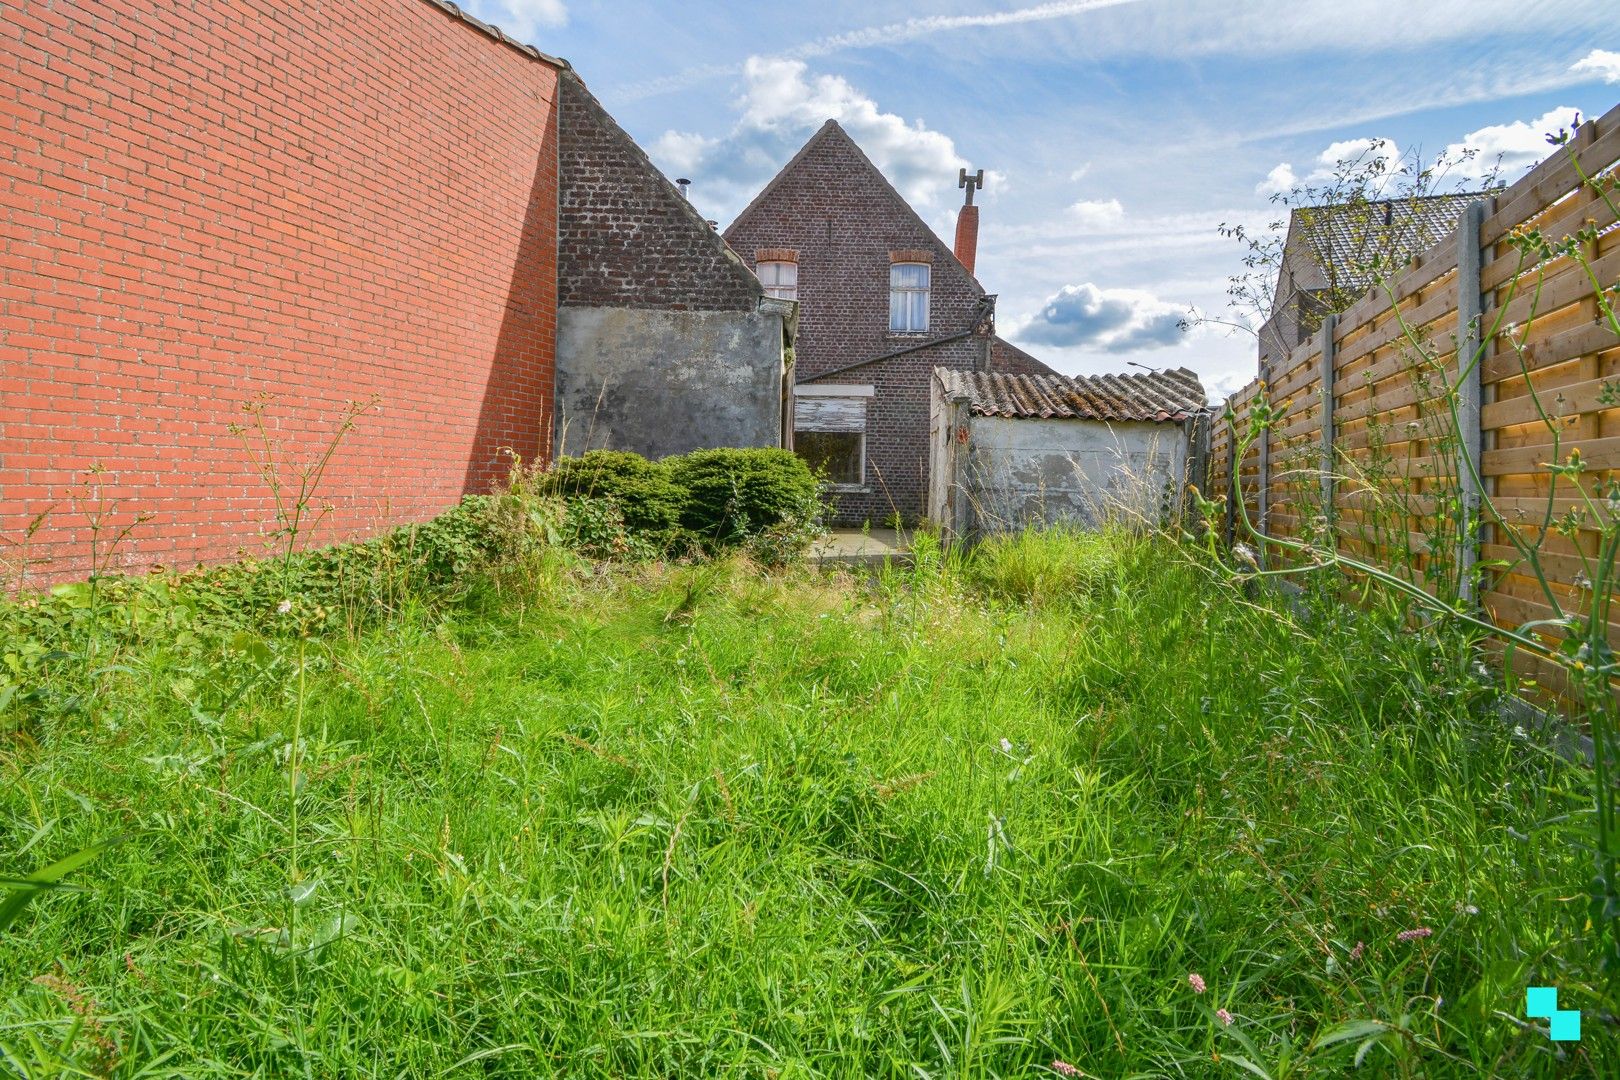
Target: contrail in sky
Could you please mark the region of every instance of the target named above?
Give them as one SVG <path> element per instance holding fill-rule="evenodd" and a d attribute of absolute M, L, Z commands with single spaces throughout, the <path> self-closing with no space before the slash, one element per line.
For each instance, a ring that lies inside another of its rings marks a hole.
<path fill-rule="evenodd" d="M 817 39 L 774 55 L 791 59 L 813 58 L 846 49 L 855 49 L 912 40 L 939 33 L 972 28 L 1009 26 L 1071 17 L 1096 10 L 1139 3 L 1143 0 L 1054 0 L 1029 7 L 985 14 L 916 17 L 887 25 L 857 29 Z M 697 66 L 674 74 L 631 85 L 613 96 L 620 100 L 637 100 L 677 90 L 713 77 L 741 74 L 742 64 Z"/>

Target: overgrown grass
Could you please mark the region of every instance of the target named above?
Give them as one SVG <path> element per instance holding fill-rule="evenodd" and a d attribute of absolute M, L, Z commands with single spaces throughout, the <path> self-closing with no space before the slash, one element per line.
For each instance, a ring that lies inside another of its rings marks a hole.
<path fill-rule="evenodd" d="M 1489 717 L 1484 692 L 1450 669 L 1444 651 L 1374 618 L 1304 617 L 1223 581 L 1164 541 L 1046 536 L 986 547 L 966 566 L 925 546 L 917 568 L 870 578 L 756 570 L 744 562 L 625 569 L 555 560 L 498 602 L 476 589 L 463 604 L 360 635 L 319 639 L 223 714 L 194 707 L 208 675 L 164 646 L 125 656 L 95 719 L 51 724 L 0 749 L 0 873 L 17 875 L 116 834 L 132 837 L 71 877 L 84 892 L 45 891 L 0 941 L 0 1045 L 18 1070 L 65 1042 L 72 1069 L 128 1076 L 1048 1076 L 1056 1059 L 1099 1077 L 1247 1075 L 1342 1075 L 1365 1047 L 1367 1076 L 1613 1076 L 1615 998 L 1583 948 L 1590 778 Z M 1554 1044 L 1523 1012 L 1526 985 L 1557 985 L 1561 1006 L 1585 1009 L 1581 1044 Z"/>

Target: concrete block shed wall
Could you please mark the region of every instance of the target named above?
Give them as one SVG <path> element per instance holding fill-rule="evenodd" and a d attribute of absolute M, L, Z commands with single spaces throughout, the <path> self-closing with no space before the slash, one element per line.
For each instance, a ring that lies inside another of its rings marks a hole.
<path fill-rule="evenodd" d="M 557 400 L 559 454 L 574 455 L 600 448 L 629 450 L 654 458 L 710 447 L 767 447 L 781 444 L 783 396 L 782 316 L 757 312 L 693 312 L 597 307 L 566 307 L 559 312 Z"/>
<path fill-rule="evenodd" d="M 973 529 L 981 534 L 1014 531 L 1030 524 L 1080 523 L 1091 527 L 1112 514 L 1159 524 L 1168 501 L 1179 493 L 1185 473 L 1188 447 L 1186 427 L 1176 424 L 1062 419 L 1024 419 L 972 416 L 962 473 Z"/>
<path fill-rule="evenodd" d="M 0 535 L 19 540 L 30 517 L 56 504 L 33 543 L 37 580 L 81 575 L 87 570 L 88 522 L 67 501 L 81 470 L 100 463 L 119 526 L 141 511 L 155 515 L 131 534 L 115 568 L 130 571 L 262 551 L 262 533 L 274 527 L 271 495 L 230 428 L 254 394 L 269 393 L 271 434 L 294 460 L 308 460 L 326 444 L 346 401 L 377 395 L 381 403 L 340 447 L 315 502 L 333 506 L 313 540 L 330 540 L 432 515 L 504 474 L 503 446 L 532 459 L 544 455 L 553 389 L 556 277 L 557 67 L 495 39 L 428 0 L 193 0 L 179 5 L 127 0 L 0 0 Z"/>

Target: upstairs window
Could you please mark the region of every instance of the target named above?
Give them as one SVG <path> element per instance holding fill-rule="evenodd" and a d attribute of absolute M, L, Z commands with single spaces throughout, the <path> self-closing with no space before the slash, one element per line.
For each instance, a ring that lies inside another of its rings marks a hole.
<path fill-rule="evenodd" d="M 797 264 L 793 262 L 779 261 L 763 261 L 756 264 L 756 272 L 768 296 L 780 299 L 797 301 Z"/>
<path fill-rule="evenodd" d="M 898 262 L 891 264 L 890 333 L 919 333 L 928 331 L 930 278 L 931 266 L 925 263 Z"/>

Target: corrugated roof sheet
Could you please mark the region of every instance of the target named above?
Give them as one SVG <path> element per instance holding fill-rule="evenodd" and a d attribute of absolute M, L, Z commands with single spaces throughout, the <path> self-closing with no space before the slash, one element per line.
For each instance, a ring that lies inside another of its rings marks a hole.
<path fill-rule="evenodd" d="M 967 395 L 974 415 L 1015 418 L 1065 418 L 1116 421 L 1180 422 L 1206 407 L 1207 395 L 1195 372 L 1184 368 L 1149 373 L 1095 376 L 1034 375 L 972 372 L 935 368 L 947 396 Z"/>

